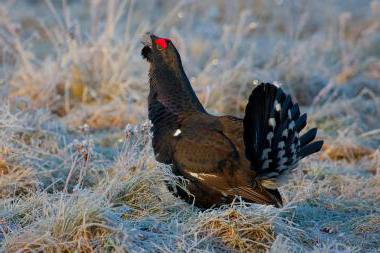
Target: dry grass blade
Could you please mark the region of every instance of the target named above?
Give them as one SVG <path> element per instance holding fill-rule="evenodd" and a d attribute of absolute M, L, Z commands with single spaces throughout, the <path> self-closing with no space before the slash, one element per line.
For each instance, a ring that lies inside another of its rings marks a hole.
<path fill-rule="evenodd" d="M 380 61 L 379 57 L 380 7 L 378 1 L 273 1 L 251 0 L 223 1 L 163 1 L 133 0 L 47 1 L 0 1 L 0 251 L 11 252 L 296 252 L 377 252 L 379 248 L 380 186 L 380 102 Z M 326 141 L 324 153 L 304 160 L 290 177 L 290 181 L 280 189 L 286 207 L 280 209 L 255 205 L 234 205 L 212 210 L 200 210 L 174 197 L 166 186 L 167 182 L 186 189 L 186 181 L 173 175 L 169 167 L 157 163 L 152 152 L 149 123 L 139 124 L 147 118 L 146 98 L 149 90 L 146 62 L 141 59 L 141 39 L 148 30 L 171 39 L 179 49 L 186 72 L 197 94 L 210 113 L 243 116 L 247 99 L 257 80 L 283 83 L 282 87 L 293 96 L 308 114 L 310 127 L 317 126 L 319 137 Z"/>

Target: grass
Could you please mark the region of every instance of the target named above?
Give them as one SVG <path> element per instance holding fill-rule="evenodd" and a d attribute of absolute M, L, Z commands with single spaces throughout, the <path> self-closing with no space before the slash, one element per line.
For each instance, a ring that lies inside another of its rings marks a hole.
<path fill-rule="evenodd" d="M 380 85 L 380 50 L 379 45 L 380 5 L 378 1 L 254 1 L 117 1 L 47 1 L 3 1 L 0 5 L 0 247 L 5 252 L 217 252 L 223 251 L 260 252 L 377 252 L 380 247 L 380 121 Z M 319 126 L 319 135 L 326 143 L 322 152 L 304 160 L 281 191 L 286 206 L 279 209 L 268 206 L 234 204 L 217 209 L 202 211 L 175 198 L 166 188 L 166 182 L 174 183 L 186 189 L 186 181 L 171 174 L 170 168 L 155 161 L 151 146 L 146 104 L 148 90 L 147 65 L 140 57 L 140 39 L 147 30 L 172 38 L 178 47 L 188 75 L 203 104 L 213 113 L 242 116 L 249 94 L 258 80 L 281 83 L 284 89 L 294 96 L 308 116 L 311 126 Z"/>

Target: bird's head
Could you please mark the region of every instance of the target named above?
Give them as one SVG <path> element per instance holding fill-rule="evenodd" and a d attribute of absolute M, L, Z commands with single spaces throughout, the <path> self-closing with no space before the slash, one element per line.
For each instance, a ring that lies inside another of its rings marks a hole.
<path fill-rule="evenodd" d="M 151 65 L 162 66 L 173 68 L 180 67 L 181 65 L 181 61 L 180 56 L 172 41 L 167 38 L 161 38 L 153 34 L 148 33 L 146 37 L 142 42 L 144 46 L 141 52 L 142 57 L 148 61 Z"/>

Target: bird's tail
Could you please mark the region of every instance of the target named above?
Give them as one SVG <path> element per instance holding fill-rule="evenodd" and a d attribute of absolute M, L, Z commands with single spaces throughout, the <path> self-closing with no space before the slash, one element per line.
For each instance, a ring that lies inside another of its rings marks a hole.
<path fill-rule="evenodd" d="M 268 184 L 267 188 L 276 188 L 277 184 L 272 187 L 268 183 L 280 180 L 285 173 L 296 167 L 299 160 L 320 150 L 324 141 L 314 141 L 317 131 L 316 127 L 301 135 L 300 132 L 306 126 L 307 116 L 305 113 L 300 116 L 299 105 L 292 102 L 291 97 L 283 92 L 283 90 L 270 83 L 262 83 L 253 90 L 246 108 L 244 120 L 244 139 L 246 151 L 246 156 L 251 162 L 251 167 L 257 174 L 257 178 Z"/>

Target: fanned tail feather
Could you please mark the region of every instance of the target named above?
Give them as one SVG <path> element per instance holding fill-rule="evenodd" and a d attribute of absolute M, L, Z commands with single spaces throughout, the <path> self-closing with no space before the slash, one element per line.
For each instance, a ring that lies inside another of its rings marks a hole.
<path fill-rule="evenodd" d="M 269 83 L 263 83 L 256 87 L 251 94 L 246 110 L 244 120 L 244 138 L 247 159 L 251 161 L 251 168 L 256 171 L 258 179 L 266 180 L 269 179 L 280 179 L 281 175 L 295 167 L 300 159 L 319 151 L 322 147 L 323 141 L 313 141 L 318 133 L 316 128 L 311 129 L 301 136 L 300 133 L 306 125 L 307 121 L 307 114 L 302 114 L 301 116 L 298 104 L 294 103 L 289 95 L 285 94 L 281 88 Z"/>

